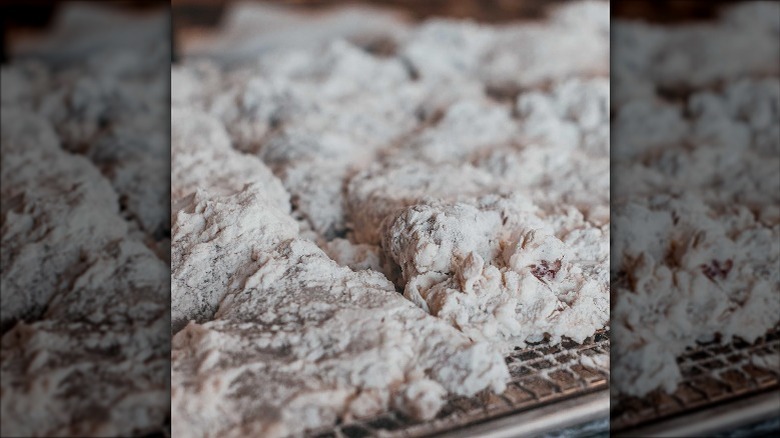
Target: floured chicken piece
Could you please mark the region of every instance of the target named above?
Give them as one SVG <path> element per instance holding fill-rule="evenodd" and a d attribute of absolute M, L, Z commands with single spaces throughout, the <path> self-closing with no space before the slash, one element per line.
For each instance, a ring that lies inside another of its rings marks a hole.
<path fill-rule="evenodd" d="M 258 252 L 272 248 L 281 241 L 295 237 L 298 231 L 297 223 L 287 214 L 276 208 L 261 185 L 247 185 L 238 195 L 207 197 L 205 193 L 198 191 L 181 201 L 175 216 L 172 240 L 172 302 L 171 313 L 174 332 L 191 320 L 206 321 L 212 318 L 221 300 L 230 290 L 241 287 L 251 273 L 247 271 L 255 261 Z"/>
<path fill-rule="evenodd" d="M 502 392 L 509 375 L 502 358 L 485 343 L 475 343 L 446 324 L 431 317 L 396 293 L 392 284 L 380 274 L 369 270 L 356 272 L 339 266 L 310 241 L 290 239 L 265 252 L 257 249 L 245 280 L 223 300 L 214 320 L 201 325 L 192 323 L 175 336 L 173 363 L 173 433 L 196 436 L 237 436 L 242 435 L 284 436 L 331 424 L 338 420 L 375 415 L 393 408 L 417 419 L 430 419 L 438 412 L 447 393 L 471 395 L 485 388 Z"/>
<path fill-rule="evenodd" d="M 142 231 L 158 239 L 167 234 L 170 227 L 167 205 L 170 188 L 168 176 L 170 165 L 168 128 L 165 123 L 169 107 L 160 105 L 160 97 L 168 94 L 169 85 L 163 71 L 133 73 L 127 71 L 113 72 L 107 68 L 86 69 L 76 78 L 60 77 L 39 105 L 39 110 L 54 126 L 65 149 L 87 156 L 108 178 L 119 195 L 125 216 L 137 223 Z M 100 62 L 108 64 L 117 61 L 100 57 Z M 164 52 L 150 55 L 165 56 Z"/>
<path fill-rule="evenodd" d="M 172 185 L 171 201 L 174 206 L 199 188 L 206 187 L 215 195 L 228 195 L 237 192 L 245 185 L 255 183 L 263 186 L 266 195 L 279 210 L 289 212 L 289 195 L 279 181 L 258 158 L 241 153 L 232 148 L 230 140 L 222 124 L 212 116 L 201 111 L 179 107 L 174 107 L 171 112 L 171 124 L 177 128 L 172 130 L 171 141 L 173 165 L 171 173 Z"/>
<path fill-rule="evenodd" d="M 393 142 L 416 126 L 418 122 L 415 103 L 421 99 L 425 90 L 410 80 L 409 74 L 399 59 L 379 59 L 342 40 L 326 44 L 324 52 L 313 58 L 305 51 L 273 51 L 265 56 L 255 65 L 225 74 L 222 89 L 215 93 L 205 109 L 222 120 L 236 148 L 257 155 L 274 171 L 292 197 L 295 215 L 319 234 L 329 239 L 344 235 L 347 226 L 344 220 L 343 180 L 372 160 L 379 149 Z"/>
<path fill-rule="evenodd" d="M 166 333 L 169 324 L 167 294 L 162 294 L 169 281 L 169 269 L 140 242 L 124 242 L 108 246 L 101 253 L 81 262 L 84 272 L 77 277 L 71 289 L 53 297 L 40 321 L 17 324 L 2 337 L 3 434 L 26 436 L 67 435 L 76 436 L 113 436 L 155 430 L 163 424 L 168 413 L 169 382 L 167 377 L 170 364 L 167 354 L 170 340 Z M 127 303 L 118 307 L 117 302 Z"/>
<path fill-rule="evenodd" d="M 697 341 L 710 341 L 719 333 L 726 341 L 735 336 L 752 343 L 777 324 L 780 305 L 777 286 L 780 281 L 776 267 L 780 260 L 780 226 L 767 227 L 755 220 L 743 205 L 728 212 L 706 207 L 699 200 L 690 196 L 682 199 L 669 199 L 653 204 L 651 209 L 635 204 L 615 209 L 615 222 L 616 252 L 624 257 L 615 269 L 626 274 L 626 284 L 617 288 L 613 310 L 613 325 L 624 335 L 614 341 L 615 347 L 622 355 L 614 364 L 617 375 L 632 383 L 620 384 L 619 388 L 630 395 L 643 395 L 659 386 L 672 393 L 682 378 L 675 359 Z M 629 231 L 639 223 L 645 223 L 658 233 L 648 240 L 633 239 Z M 707 222 L 704 218 L 717 216 Z M 733 225 L 724 227 L 731 220 Z"/>
<path fill-rule="evenodd" d="M 599 248 L 599 241 L 605 237 L 599 228 L 570 230 L 562 242 L 540 218 L 530 214 L 516 225 L 513 220 L 509 227 L 501 226 L 507 211 L 488 204 L 475 206 L 464 203 L 438 205 L 423 203 L 402 210 L 398 216 L 385 221 L 382 246 L 392 260 L 400 266 L 402 282 L 405 286 L 405 296 L 432 314 L 449 322 L 471 337 L 497 343 L 503 352 L 527 341 L 540 341 L 547 333 L 556 344 L 563 335 L 580 342 L 608 321 L 609 292 L 606 265 L 606 244 Z M 576 252 L 577 239 L 584 239 L 592 252 L 584 257 Z"/>
<path fill-rule="evenodd" d="M 3 198 L 2 259 L 2 291 L 3 303 L 0 320 L 4 329 L 14 321 L 26 318 L 38 318 L 54 294 L 67 289 L 81 271 L 72 269 L 81 263 L 85 254 L 97 252 L 109 242 L 123 237 L 127 232 L 127 226 L 119 215 L 114 190 L 87 159 L 64 153 L 51 127 L 43 118 L 27 111 L 6 107 L 3 112 L 2 146 L 3 156 L 2 191 Z M 97 211 L 105 211 L 104 215 L 93 214 Z M 51 162 L 57 162 L 59 166 L 53 167 Z M 38 269 L 29 270 L 32 264 Z"/>
<path fill-rule="evenodd" d="M 121 435 L 159 429 L 167 416 L 167 347 L 169 269 L 148 247 L 128 234 L 129 227 L 118 211 L 118 198 L 108 182 L 90 161 L 62 150 L 51 125 L 37 114 L 4 107 L 2 121 L 3 270 L 2 275 L 2 396 L 0 402 L 3 416 L 2 435 Z"/>
<path fill-rule="evenodd" d="M 294 435 L 341 421 L 395 410 L 418 419 L 434 418 L 448 394 L 472 395 L 480 391 L 503 391 L 509 375 L 501 353 L 547 337 L 556 343 L 564 336 L 580 342 L 609 323 L 609 164 L 608 3 L 590 2 L 558 8 L 549 20 L 496 27 L 438 19 L 410 29 L 393 53 L 380 57 L 348 41 L 324 41 L 315 47 L 271 48 L 242 63 L 227 66 L 193 58 L 174 70 L 173 149 L 173 425 L 174 433 L 197 436 Z"/>
<path fill-rule="evenodd" d="M 495 28 L 470 23 L 436 20 L 423 24 L 401 51 L 401 56 L 410 63 L 415 74 L 423 78 L 438 80 L 461 77 L 475 79 L 492 89 L 515 91 L 524 88 L 538 87 L 546 83 L 580 75 L 606 75 L 609 69 L 609 47 L 608 43 L 609 25 L 609 2 L 583 1 L 557 8 L 551 11 L 549 20 L 545 22 Z"/>
<path fill-rule="evenodd" d="M 36 111 L 51 123 L 63 148 L 89 158 L 108 179 L 120 197 L 124 215 L 144 233 L 159 241 L 167 234 L 170 227 L 167 203 L 170 190 L 168 174 L 170 165 L 168 129 L 166 121 L 169 105 L 167 99 L 160 98 L 170 93 L 166 62 L 169 51 L 161 44 L 150 44 L 139 61 L 137 53 L 127 49 L 110 51 L 99 49 L 77 54 L 75 64 L 63 69 L 63 60 L 58 60 L 59 68 L 47 65 L 46 53 L 10 63 L 2 69 L 4 105 Z M 78 32 L 90 32 L 88 24 L 81 23 Z M 65 31 L 75 32 L 64 22 Z"/>
<path fill-rule="evenodd" d="M 522 119 L 513 123 L 517 145 L 501 138 L 500 130 L 487 131 L 499 133 L 474 152 L 461 155 L 443 153 L 424 161 L 404 160 L 404 154 L 418 154 L 420 141 L 415 139 L 408 152 L 402 148 L 394 149 L 385 163 L 375 164 L 351 179 L 347 187 L 347 207 L 354 229 L 352 237 L 359 243 L 381 244 L 385 258 L 384 273 L 405 290 L 406 297 L 475 337 L 498 342 L 502 351 L 549 334 L 554 341 L 564 335 L 580 341 L 608 323 L 609 166 L 608 157 L 608 80 L 600 78 L 557 83 L 550 92 L 530 92 L 519 96 L 517 105 Z M 486 118 L 466 123 L 475 126 L 495 120 L 495 112 L 474 112 L 472 118 Z M 464 275 L 472 277 L 468 288 L 456 278 Z M 421 131 L 420 139 L 431 139 L 428 129 Z M 471 291 L 473 284 L 480 284 L 479 292 Z M 552 251 L 558 258 L 542 258 Z M 454 143 L 441 141 L 442 149 Z M 539 163 L 529 169 L 528 162 Z M 440 158 L 448 161 L 434 165 Z"/>
<path fill-rule="evenodd" d="M 191 320 L 204 322 L 212 318 L 220 301 L 232 283 L 242 283 L 241 271 L 235 273 L 237 264 L 251 259 L 255 247 L 264 248 L 263 238 L 276 242 L 298 235 L 298 225 L 289 215 L 289 196 L 280 183 L 260 160 L 232 149 L 225 130 L 218 120 L 202 112 L 175 107 L 172 111 L 172 158 L 172 200 L 174 211 L 171 260 L 171 314 L 174 333 Z M 242 199 L 229 196 L 246 188 L 254 186 L 255 190 L 246 190 Z M 198 191 L 198 187 L 208 187 L 209 197 Z M 210 234 L 216 230 L 226 230 L 215 237 Z M 214 246 L 221 248 L 218 257 L 214 253 Z"/>
<path fill-rule="evenodd" d="M 174 330 L 182 318 L 212 320 L 201 325 L 192 323 L 175 335 L 173 363 L 173 432 L 188 435 L 239 435 L 248 433 L 281 436 L 333 423 L 336 419 L 375 414 L 393 407 L 417 418 L 431 418 L 441 406 L 446 393 L 471 395 L 485 388 L 501 392 L 509 375 L 501 357 L 485 343 L 476 343 L 429 316 L 396 293 L 392 284 L 379 273 L 341 268 L 311 242 L 297 238 L 297 223 L 264 195 L 263 187 L 249 184 L 233 195 L 211 196 L 198 190 L 177 213 L 174 223 Z M 218 312 L 199 312 L 198 304 L 221 302 Z M 220 413 L 228 405 L 233 417 Z M 200 303 L 189 304 L 194 297 L 203 297 Z M 250 388 L 265 388 L 260 396 Z"/>
<path fill-rule="evenodd" d="M 434 165 L 414 160 L 399 163 L 375 164 L 350 179 L 346 190 L 349 216 L 352 222 L 354 239 L 359 243 L 378 244 L 381 239 L 381 223 L 388 215 L 401 208 L 416 204 L 426 198 L 455 201 L 463 197 L 472 197 L 479 194 L 496 190 L 495 181 L 489 173 L 482 171 L 467 163 Z"/>
<path fill-rule="evenodd" d="M 780 4 L 766 2 L 741 4 L 725 11 L 719 22 L 696 26 L 663 27 L 618 23 L 615 52 L 632 56 L 616 66 L 615 146 L 612 156 L 615 161 L 616 181 L 631 181 L 616 185 L 613 195 L 613 252 L 611 274 L 617 286 L 613 293 L 613 392 L 641 397 L 658 388 L 673 393 L 682 379 L 676 359 L 689 347 L 718 338 L 729 343 L 734 337 L 752 343 L 780 322 L 780 175 L 780 41 Z M 631 80 L 631 89 L 620 86 Z"/>
<path fill-rule="evenodd" d="M 140 19 L 90 5 L 66 5 L 50 31 L 21 48 L 9 44 L 10 61 L 2 67 L 1 182 L 0 186 L 2 258 L 0 324 L 0 436 L 133 436 L 161 433 L 169 416 L 170 367 L 168 235 L 170 229 L 167 67 L 170 57 L 165 14 L 151 13 Z"/>

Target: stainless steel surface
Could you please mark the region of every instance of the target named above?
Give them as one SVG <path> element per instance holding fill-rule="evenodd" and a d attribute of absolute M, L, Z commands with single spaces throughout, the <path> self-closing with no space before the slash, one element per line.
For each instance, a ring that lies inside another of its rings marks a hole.
<path fill-rule="evenodd" d="M 658 390 L 642 398 L 622 396 L 615 397 L 612 401 L 611 424 L 613 433 L 617 436 L 688 436 L 724 430 L 778 415 L 780 407 L 780 370 L 758 366 L 751 361 L 754 356 L 780 355 L 780 326 L 778 326 L 753 344 L 740 341 L 724 344 L 714 342 L 691 348 L 678 359 L 685 382 L 671 395 Z"/>
<path fill-rule="evenodd" d="M 565 339 L 558 345 L 552 346 L 545 341 L 527 348 L 517 349 L 506 358 L 512 380 L 503 394 L 481 393 L 474 397 L 452 397 L 435 419 L 425 422 L 413 421 L 396 412 L 391 412 L 372 418 L 352 422 L 324 430 L 313 431 L 310 436 L 323 437 L 360 437 L 373 436 L 396 437 L 470 436 L 508 437 L 531 436 L 604 417 L 609 413 L 608 383 L 609 377 L 608 363 L 602 366 L 587 360 L 589 367 L 580 363 L 583 356 L 609 355 L 609 332 L 602 331 L 580 344 Z"/>

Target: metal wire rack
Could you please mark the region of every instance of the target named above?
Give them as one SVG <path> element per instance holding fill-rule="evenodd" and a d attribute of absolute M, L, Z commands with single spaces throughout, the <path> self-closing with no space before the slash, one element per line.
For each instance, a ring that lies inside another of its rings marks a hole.
<path fill-rule="evenodd" d="M 503 394 L 499 395 L 486 392 L 473 397 L 451 397 L 435 419 L 425 422 L 414 421 L 396 412 L 391 412 L 375 417 L 339 425 L 328 429 L 313 431 L 310 436 L 321 438 L 353 438 L 374 436 L 393 437 L 426 437 L 463 429 L 469 426 L 519 414 L 598 392 L 608 392 L 609 362 L 600 360 L 609 356 L 609 331 L 602 330 L 580 344 L 564 339 L 559 345 L 550 345 L 548 339 L 524 349 L 518 348 L 505 358 L 510 371 L 511 381 Z M 564 409 L 559 415 L 567 415 Z"/>
<path fill-rule="evenodd" d="M 620 394 L 612 399 L 611 430 L 615 433 L 627 432 L 637 428 L 666 418 L 689 415 L 694 412 L 704 410 L 757 395 L 780 391 L 780 370 L 768 366 L 756 364 L 754 358 L 780 354 L 780 324 L 764 336 L 752 344 L 739 340 L 729 343 L 715 341 L 688 349 L 678 360 L 684 380 L 673 394 L 668 394 L 661 390 L 657 390 L 644 397 L 631 397 Z M 780 395 L 776 398 L 780 403 Z"/>

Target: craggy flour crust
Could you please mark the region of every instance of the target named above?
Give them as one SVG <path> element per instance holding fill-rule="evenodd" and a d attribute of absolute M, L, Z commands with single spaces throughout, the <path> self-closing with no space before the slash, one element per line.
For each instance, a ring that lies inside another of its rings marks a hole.
<path fill-rule="evenodd" d="M 616 181 L 631 181 L 614 187 L 612 202 L 612 271 L 616 284 L 612 304 L 613 392 L 641 397 L 658 388 L 673 393 L 682 379 L 676 358 L 690 346 L 714 340 L 718 334 L 725 343 L 736 337 L 752 343 L 779 322 L 780 306 L 780 110 L 780 3 L 751 1 L 725 10 L 719 22 L 666 28 L 634 23 L 616 23 L 613 49 L 617 60 L 613 74 L 614 139 L 613 156 Z"/>
<path fill-rule="evenodd" d="M 586 1 L 555 11 L 547 21 L 498 27 L 436 19 L 414 28 L 392 56 L 377 57 L 346 41 L 324 42 L 315 48 L 270 50 L 240 67 L 224 68 L 202 60 L 187 61 L 173 71 L 173 215 L 172 250 L 174 351 L 172 357 L 173 433 L 191 436 L 292 435 L 354 417 L 363 417 L 394 409 L 418 419 L 433 419 L 448 394 L 472 395 L 482 390 L 502 392 L 509 377 L 502 353 L 549 335 L 555 343 L 565 336 L 580 341 L 609 324 L 609 161 L 608 4 Z"/>
<path fill-rule="evenodd" d="M 166 62 L 169 57 L 166 45 L 152 39 L 139 41 L 141 55 L 130 48 L 119 52 L 111 44 L 91 46 L 89 59 L 78 54 L 68 57 L 58 50 L 59 63 L 14 59 L 2 68 L 2 184 L 2 260 L 0 324 L 3 330 L 0 363 L 0 413 L 3 436 L 133 436 L 161 431 L 169 414 L 169 283 L 167 232 L 169 228 L 168 142 L 165 115 L 168 111 Z M 89 16 L 99 21 L 113 18 L 94 11 L 76 25 L 84 34 L 91 32 Z M 159 15 L 154 28 L 164 33 L 165 19 Z M 64 20 L 64 32 L 73 31 Z"/>

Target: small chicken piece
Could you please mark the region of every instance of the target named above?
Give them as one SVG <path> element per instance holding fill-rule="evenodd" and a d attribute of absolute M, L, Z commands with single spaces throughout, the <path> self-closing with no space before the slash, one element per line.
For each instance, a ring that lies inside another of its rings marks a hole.
<path fill-rule="evenodd" d="M 513 222 L 505 229 L 500 210 L 460 203 L 452 204 L 428 203 L 406 208 L 384 221 L 382 246 L 392 260 L 400 266 L 401 280 L 406 297 L 433 315 L 445 320 L 471 337 L 493 343 L 503 351 L 509 351 L 515 346 L 540 340 L 547 333 L 555 343 L 564 335 L 579 342 L 607 323 L 609 316 L 609 289 L 606 271 L 606 249 L 602 247 L 602 255 L 574 250 L 538 225 L 540 219 L 526 221 L 524 227 Z M 602 240 L 600 232 L 596 231 L 589 239 Z M 591 260 L 581 260 L 576 256 L 587 254 Z M 584 246 L 594 247 L 592 240 Z"/>
<path fill-rule="evenodd" d="M 353 230 L 354 240 L 359 243 L 378 244 L 381 239 L 380 227 L 384 218 L 396 210 L 416 203 L 425 198 L 445 200 L 457 200 L 461 198 L 479 195 L 495 187 L 495 183 L 491 175 L 468 164 L 457 165 L 449 164 L 434 165 L 416 161 L 402 161 L 385 166 L 375 165 L 353 177 L 349 182 L 347 188 L 347 207 Z"/>

